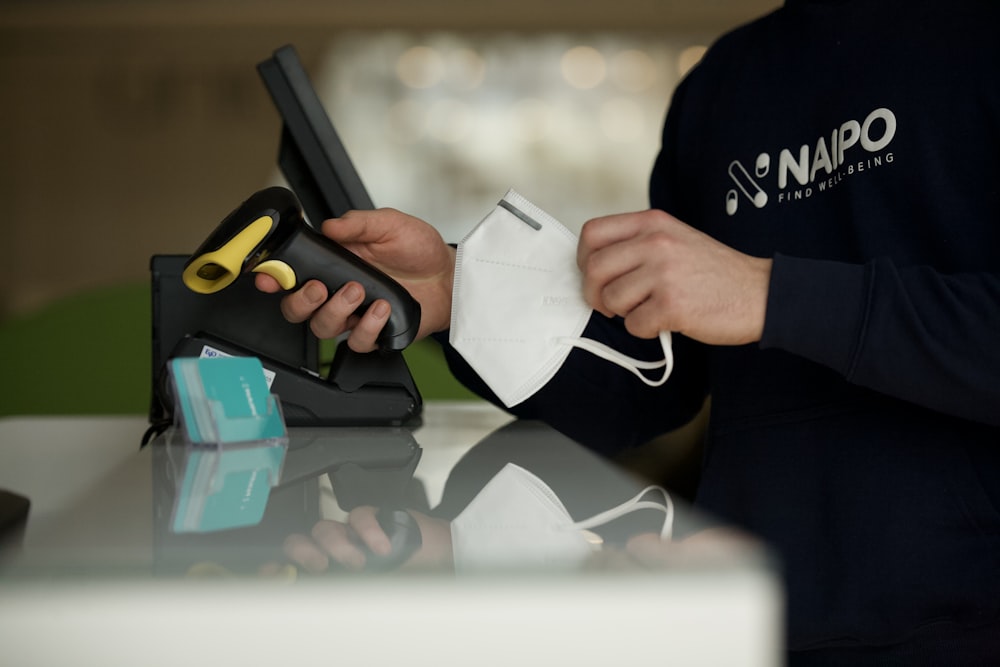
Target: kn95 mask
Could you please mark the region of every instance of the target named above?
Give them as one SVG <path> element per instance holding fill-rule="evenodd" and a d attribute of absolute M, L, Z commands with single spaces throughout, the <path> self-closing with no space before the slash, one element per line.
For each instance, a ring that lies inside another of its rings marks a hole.
<path fill-rule="evenodd" d="M 649 386 L 659 386 L 668 379 L 673 365 L 670 332 L 661 332 L 659 336 L 665 358 L 655 361 L 636 360 L 595 340 L 580 337 L 593 312 L 582 296 L 582 277 L 576 262 L 578 239 L 574 233 L 512 189 L 493 210 L 458 244 L 449 341 L 508 408 L 532 396 L 553 377 L 575 346 L 629 370 Z M 641 372 L 663 368 L 662 376 L 652 379 Z"/>

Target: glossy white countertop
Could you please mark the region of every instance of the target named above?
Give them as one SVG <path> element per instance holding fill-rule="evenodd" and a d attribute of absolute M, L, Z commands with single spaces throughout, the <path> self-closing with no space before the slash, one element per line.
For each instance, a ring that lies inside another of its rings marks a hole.
<path fill-rule="evenodd" d="M 572 572 L 511 571 L 465 576 L 447 572 L 401 570 L 383 575 L 269 578 L 234 575 L 205 578 L 158 576 L 149 569 L 164 531 L 153 516 L 159 493 L 151 482 L 149 448 L 138 449 L 146 424 L 144 416 L 68 417 L 0 418 L 0 487 L 26 496 L 33 502 L 19 555 L 31 565 L 28 576 L 0 571 L 0 663 L 16 665 L 174 665 L 183 663 L 268 665 L 318 661 L 352 665 L 669 664 L 698 665 L 772 665 L 781 663 L 782 598 L 778 576 L 759 548 L 695 552 L 648 567 L 606 559 L 603 566 Z M 566 494 L 571 509 L 576 495 L 601 505 L 600 493 L 630 483 L 624 474 L 608 467 L 605 485 L 603 463 L 538 425 L 513 423 L 510 416 L 483 402 L 433 403 L 426 404 L 422 424 L 411 432 L 421 452 L 415 474 L 431 508 L 458 492 L 474 465 L 496 466 L 508 449 L 521 463 L 552 446 L 556 454 L 537 468 L 560 494 L 578 479 L 587 487 Z M 678 507 L 680 522 L 688 510 Z"/>

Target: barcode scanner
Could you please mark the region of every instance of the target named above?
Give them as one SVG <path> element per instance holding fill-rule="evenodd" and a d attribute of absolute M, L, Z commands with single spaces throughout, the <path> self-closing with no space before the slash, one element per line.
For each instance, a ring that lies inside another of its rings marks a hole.
<path fill-rule="evenodd" d="M 194 292 L 208 294 L 223 290 L 244 273 L 259 272 L 272 276 L 284 290 L 292 290 L 314 278 L 324 283 L 331 294 L 352 279 L 364 287 L 365 298 L 357 312 L 362 312 L 376 299 L 385 299 L 391 306 L 390 318 L 377 339 L 379 350 L 398 351 L 408 346 L 416 337 L 420 319 L 420 305 L 401 285 L 345 248 L 315 230 L 306 223 L 299 202 L 290 190 L 276 185 L 256 192 L 225 218 L 186 262 L 182 275 L 185 285 Z"/>

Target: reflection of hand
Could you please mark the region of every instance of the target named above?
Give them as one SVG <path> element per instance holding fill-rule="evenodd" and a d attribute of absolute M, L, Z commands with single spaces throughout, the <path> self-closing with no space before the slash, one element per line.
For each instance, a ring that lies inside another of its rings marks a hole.
<path fill-rule="evenodd" d="M 365 552 L 355 539 L 378 555 L 387 555 L 391 548 L 389 538 L 382 529 L 376 517 L 376 508 L 372 506 L 358 506 L 347 515 L 347 523 L 324 519 L 314 524 L 310 536 L 294 534 L 285 539 L 284 550 L 289 559 L 307 572 L 321 573 L 330 569 L 331 561 L 352 570 L 362 570 L 365 565 Z M 433 518 L 413 510 L 408 510 L 415 520 L 421 532 L 422 545 L 403 566 L 408 568 L 429 567 L 450 568 L 452 561 L 450 524 L 446 521 Z"/>
<path fill-rule="evenodd" d="M 747 535 L 735 529 L 726 527 L 716 527 L 700 531 L 680 540 L 664 541 L 655 533 L 642 533 L 634 536 L 627 541 L 625 549 L 627 553 L 641 564 L 648 566 L 675 564 L 681 562 L 705 562 L 729 560 L 756 549 L 756 543 Z"/>
<path fill-rule="evenodd" d="M 759 549 L 758 543 L 745 534 L 731 528 L 716 527 L 700 531 L 682 539 L 675 540 L 663 539 L 659 534 L 652 532 L 639 533 L 629 538 L 623 548 L 605 545 L 591 556 L 586 563 L 587 570 L 607 570 L 662 569 L 694 563 L 699 565 L 731 562 Z"/>
<path fill-rule="evenodd" d="M 199 561 L 189 566 L 184 575 L 187 578 L 210 579 L 226 579 L 245 575 L 214 561 Z M 271 580 L 289 582 L 294 582 L 297 574 L 295 568 L 290 564 L 270 561 L 258 567 L 256 573 L 258 577 Z"/>
<path fill-rule="evenodd" d="M 372 211 L 350 211 L 340 218 L 325 221 L 322 226 L 323 233 L 397 281 L 421 304 L 421 316 L 418 339 L 445 329 L 450 325 L 451 295 L 456 251 L 445 243 L 435 228 L 422 220 L 393 209 L 379 209 Z M 334 338 L 348 330 L 352 332 L 347 341 L 350 348 L 358 352 L 374 350 L 377 336 L 389 318 L 388 303 L 378 299 L 360 316 L 354 314 L 364 298 L 364 291 L 359 282 L 349 281 L 331 296 L 321 282 L 313 280 L 283 298 L 281 308 L 286 319 L 293 322 L 309 321 L 313 333 L 320 338 Z M 266 292 L 277 292 L 280 288 L 273 278 L 265 274 L 255 276 L 256 287 Z"/>

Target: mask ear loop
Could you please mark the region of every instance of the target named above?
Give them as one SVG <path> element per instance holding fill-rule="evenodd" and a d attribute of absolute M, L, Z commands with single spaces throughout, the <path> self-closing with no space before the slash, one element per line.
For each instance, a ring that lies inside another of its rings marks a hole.
<path fill-rule="evenodd" d="M 573 524 L 573 529 L 586 530 L 602 525 L 633 511 L 643 509 L 654 509 L 663 511 L 665 515 L 664 522 L 661 528 L 660 535 L 661 540 L 666 541 L 672 540 L 672 535 L 674 519 L 674 506 L 671 496 L 664 488 L 657 486 L 648 486 L 630 499 L 615 507 Z M 647 494 L 654 491 L 662 494 L 663 503 L 647 500 L 642 500 Z"/>
<path fill-rule="evenodd" d="M 659 386 L 666 382 L 672 371 L 674 361 L 672 350 L 672 339 L 670 331 L 663 331 L 658 334 L 664 354 L 664 360 L 652 362 L 634 359 L 600 342 L 587 338 L 559 337 L 558 342 L 585 350 L 599 357 L 622 367 L 631 372 L 638 377 L 646 384 L 653 387 Z M 664 367 L 663 375 L 658 379 L 653 380 L 645 376 L 640 370 L 651 370 Z"/>

